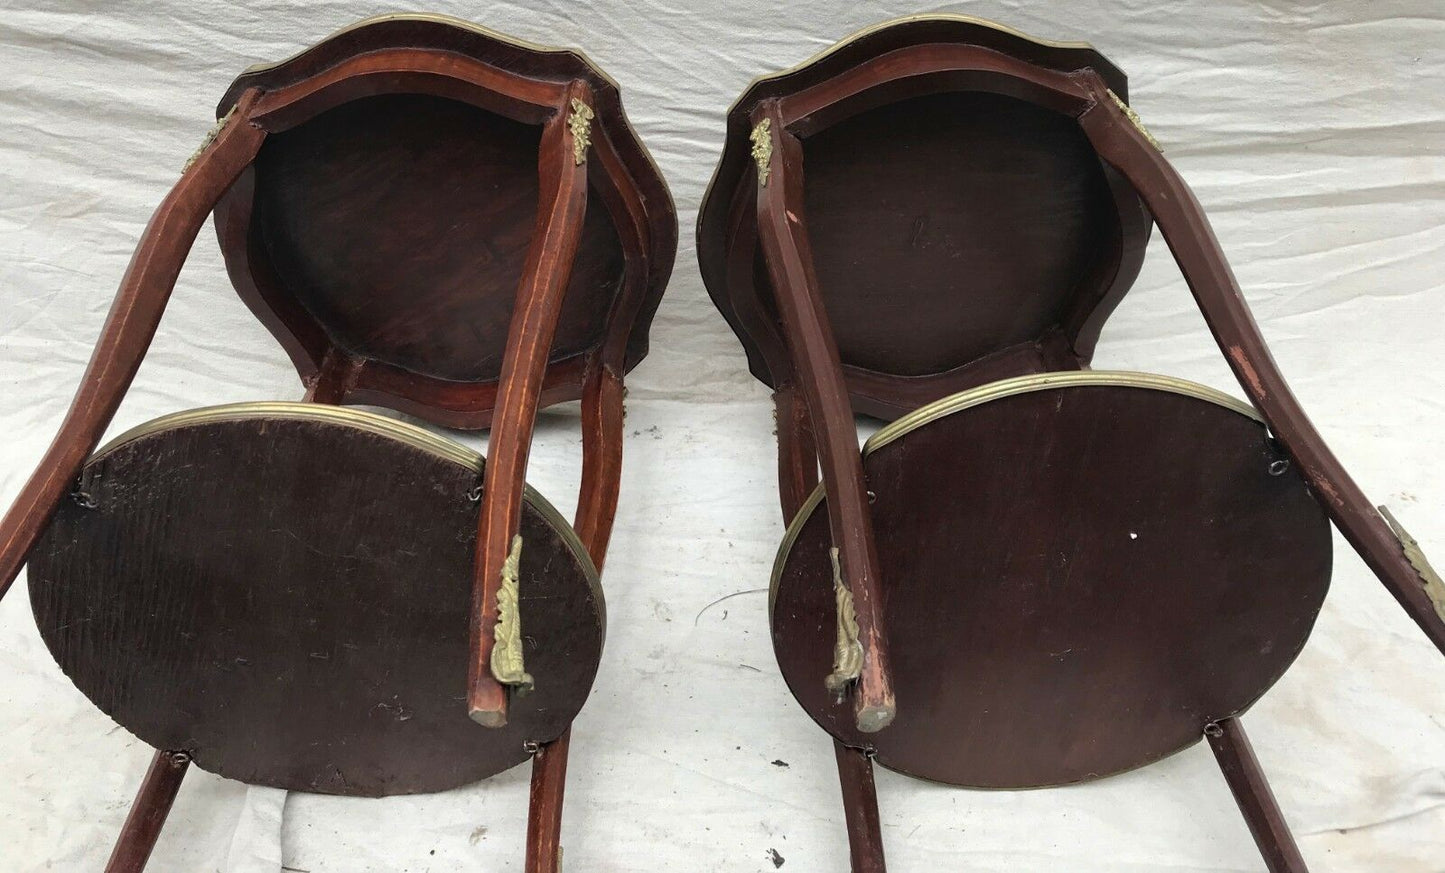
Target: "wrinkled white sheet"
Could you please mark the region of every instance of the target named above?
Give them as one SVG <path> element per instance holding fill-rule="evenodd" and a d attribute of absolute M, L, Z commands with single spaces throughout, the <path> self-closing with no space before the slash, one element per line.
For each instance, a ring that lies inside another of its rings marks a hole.
<path fill-rule="evenodd" d="M 766 632 L 764 587 L 779 533 L 770 402 L 700 285 L 691 237 L 698 203 L 721 146 L 724 110 L 753 75 L 791 65 L 861 26 L 922 9 L 903 2 L 622 2 L 435 2 L 431 6 L 537 42 L 581 46 L 623 85 L 626 108 L 672 184 L 683 228 L 676 271 L 653 332 L 653 354 L 631 378 L 624 485 L 607 571 L 610 631 L 596 692 L 576 724 L 563 838 L 569 871 L 843 871 L 848 857 L 830 744 L 794 703 L 776 673 Z M 1444 558 L 1445 306 L 1445 9 L 1437 0 L 1058 3 L 999 0 L 937 8 L 992 18 L 1047 38 L 1091 40 L 1130 74 L 1135 105 L 1204 202 L 1278 360 L 1325 436 L 1368 492 Z M 213 104 L 236 72 L 255 61 L 280 59 L 365 14 L 395 10 L 382 2 L 52 1 L 38 9 L 0 0 L 0 502 L 8 506 L 58 424 L 141 228 L 210 123 Z M 1339 538 L 1333 588 L 1310 644 L 1293 669 L 1247 718 L 1254 743 L 1314 871 L 1445 871 L 1445 664 Z M 1024 793 L 969 793 L 878 774 L 886 847 L 896 871 L 1240 871 L 1264 869 L 1207 749 L 1199 746 L 1153 767 L 1083 787 Z M 438 795 L 375 801 L 289 795 L 254 789 L 191 770 L 150 869 L 231 873 L 521 870 L 528 772 L 520 768 L 478 786 Z M 22 586 L 0 604 L 0 870 L 100 870 L 151 752 L 89 704 L 58 671 L 36 634 Z M 232 293 L 209 230 L 201 235 L 151 353 L 113 427 L 204 404 L 300 395 L 284 353 Z M 1142 277 L 1104 333 L 1097 365 L 1172 373 L 1239 393 L 1158 239 Z M 579 475 L 576 409 L 547 413 L 532 461 L 531 481 L 569 512 Z"/>

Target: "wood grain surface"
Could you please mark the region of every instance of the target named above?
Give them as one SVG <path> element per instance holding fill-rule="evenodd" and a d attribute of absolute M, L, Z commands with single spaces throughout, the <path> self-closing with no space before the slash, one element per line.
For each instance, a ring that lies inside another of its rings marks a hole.
<path fill-rule="evenodd" d="M 1282 456 L 1257 420 L 1213 403 L 1164 391 L 1118 386 L 1073 386 L 1005 397 L 936 420 L 869 454 L 865 461 L 881 564 L 885 567 L 885 631 L 891 647 L 899 716 L 889 730 L 873 735 L 857 733 L 847 707 L 835 704 L 822 685 L 832 655 L 834 613 L 825 512 L 812 512 L 786 557 L 772 613 L 774 643 L 781 670 L 798 701 L 828 731 L 850 746 L 876 749 L 877 762 L 912 775 L 971 787 L 1018 788 L 1084 781 L 1149 763 L 1200 740 L 1204 725 L 1244 710 L 1276 681 L 1302 648 L 1327 589 L 1331 564 L 1330 528 L 1324 513 L 1293 466 L 1274 476 L 1269 467 Z"/>
<path fill-rule="evenodd" d="M 527 760 L 525 743 L 550 741 L 562 734 L 585 701 L 597 668 L 604 634 L 603 606 L 594 573 L 574 537 L 529 499 L 522 514 L 521 615 L 527 664 L 538 688 L 515 701 L 509 726 L 492 732 L 472 723 L 465 708 L 469 598 L 481 466 L 416 444 L 330 420 L 295 412 L 284 416 L 215 420 L 166 428 L 102 452 L 84 468 L 81 496 L 65 501 L 30 562 L 30 592 L 39 630 L 64 671 L 96 705 L 154 748 L 188 751 L 201 768 L 244 782 L 319 793 L 371 796 L 436 791 L 467 784 Z"/>

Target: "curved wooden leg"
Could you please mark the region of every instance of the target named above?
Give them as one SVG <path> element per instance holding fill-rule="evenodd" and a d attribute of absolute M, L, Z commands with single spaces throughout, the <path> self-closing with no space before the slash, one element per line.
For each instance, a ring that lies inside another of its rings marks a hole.
<path fill-rule="evenodd" d="M 585 383 L 582 404 L 582 428 L 583 468 L 574 527 L 599 573 L 602 569 L 615 515 L 620 486 L 624 422 L 624 390 L 620 371 L 605 363 L 595 362 Z"/>
<path fill-rule="evenodd" d="M 827 506 L 832 542 L 838 553 L 838 584 L 851 597 L 856 613 L 857 637 L 850 646 L 861 651 L 861 663 L 836 663 L 829 687 L 852 695 L 857 729 L 873 733 L 888 727 L 897 713 L 882 617 L 882 584 L 855 423 L 837 345 L 824 306 L 813 264 L 804 208 L 803 155 L 800 140 L 786 130 L 777 103 L 764 103 L 754 114 L 753 138 L 761 149 L 757 206 L 759 240 L 775 291 L 778 311 L 785 329 L 793 365 L 817 436 L 816 447 L 828 496 Z"/>
<path fill-rule="evenodd" d="M 525 873 L 559 873 L 561 857 L 560 833 L 570 735 L 570 728 L 557 739 L 540 747 L 534 756 L 531 786 L 525 864 Z"/>
<path fill-rule="evenodd" d="M 539 155 L 540 194 L 536 222 L 513 311 L 498 382 L 479 521 L 470 626 L 472 644 L 468 675 L 468 713 L 474 721 L 491 728 L 507 724 L 508 687 L 530 681 L 516 663 L 505 684 L 494 673 L 493 662 L 499 619 L 499 602 L 504 566 L 523 547 L 518 535 L 527 464 L 540 396 L 556 327 L 580 239 L 587 203 L 586 139 L 579 139 L 568 122 L 581 111 L 564 102 L 544 128 Z M 591 91 L 579 80 L 568 88 L 568 101 L 585 110 Z"/>
<path fill-rule="evenodd" d="M 1126 177 L 1135 187 L 1161 231 L 1215 339 L 1240 384 L 1299 468 L 1341 533 L 1436 647 L 1445 654 L 1445 585 L 1429 567 L 1418 545 L 1385 519 L 1341 465 L 1308 418 L 1273 359 L 1200 204 L 1188 186 L 1096 75 L 1090 82 L 1095 104 L 1079 117 L 1080 124 L 1102 158 Z"/>
<path fill-rule="evenodd" d="M 835 754 L 842 791 L 846 824 L 848 832 L 852 873 L 885 873 L 886 869 L 872 762 L 867 753 L 847 746 L 834 740 Z"/>
<path fill-rule="evenodd" d="M 775 418 L 778 446 L 779 493 L 785 525 L 790 524 L 811 492 L 816 488 L 819 479 L 816 441 L 807 407 L 791 383 L 780 387 L 774 394 Z"/>
<path fill-rule="evenodd" d="M 0 597 L 10 587 L 64 496 L 72 487 L 85 460 L 96 447 L 130 385 L 153 338 L 191 246 L 214 205 L 251 162 L 266 134 L 250 124 L 248 115 L 260 92 L 250 91 L 240 100 L 233 115 L 198 155 L 158 207 L 142 235 L 95 346 L 87 368 L 60 429 L 38 467 L 0 523 Z"/>
<path fill-rule="evenodd" d="M 1205 735 L 1270 872 L 1275 873 L 1307 873 L 1307 868 L 1241 724 L 1237 718 L 1229 718 L 1205 727 Z"/>
<path fill-rule="evenodd" d="M 599 573 L 603 566 L 619 493 L 624 424 L 623 383 L 617 371 L 597 360 L 589 374 L 582 403 L 583 435 L 583 473 L 575 527 Z M 556 740 L 542 745 L 533 758 L 525 868 L 526 873 L 559 873 L 561 856 L 560 833 L 571 728 Z"/>
<path fill-rule="evenodd" d="M 190 762 L 189 754 L 178 751 L 157 751 L 142 783 L 105 869 L 105 873 L 141 873 L 144 869 L 174 801 Z"/>

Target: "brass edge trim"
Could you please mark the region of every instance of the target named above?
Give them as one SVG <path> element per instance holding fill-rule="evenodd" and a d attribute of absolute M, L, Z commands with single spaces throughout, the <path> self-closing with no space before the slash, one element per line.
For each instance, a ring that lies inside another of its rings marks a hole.
<path fill-rule="evenodd" d="M 1159 390 L 1191 397 L 1219 405 L 1263 423 L 1263 419 L 1253 406 L 1221 391 L 1190 381 L 1163 375 L 1126 371 L 1069 371 L 1056 373 L 1035 374 L 998 381 L 947 397 L 926 405 L 898 419 L 882 428 L 866 441 L 862 450 L 865 456 L 932 421 L 971 407 L 1003 397 L 1060 387 L 1090 386 L 1129 387 Z"/>
<path fill-rule="evenodd" d="M 770 579 L 768 606 L 770 629 L 773 623 L 773 612 L 783 570 L 787 559 L 801 532 L 803 525 L 814 513 L 825 497 L 824 486 L 820 483 L 809 495 L 785 530 L 784 536 L 776 553 Z"/>
<path fill-rule="evenodd" d="M 268 418 L 323 421 L 350 426 L 401 442 L 438 457 L 468 467 L 481 476 L 484 461 L 483 456 L 461 444 L 404 421 L 352 408 L 313 403 L 286 401 L 255 401 L 203 407 L 165 415 L 132 428 L 105 443 L 89 460 L 95 460 L 131 442 L 164 430 L 210 423 Z M 581 566 L 603 614 L 605 632 L 605 604 L 598 571 L 573 527 L 549 501 L 529 484 L 524 483 L 523 499 L 556 529 Z"/>
<path fill-rule="evenodd" d="M 946 397 L 922 407 L 883 427 L 865 442 L 862 451 L 864 457 L 916 430 L 943 417 L 998 399 L 1059 387 L 1129 387 L 1169 392 L 1216 404 L 1260 423 L 1267 424 L 1257 410 L 1247 403 L 1216 389 L 1176 377 L 1129 371 L 1069 371 L 1056 373 L 1035 374 L 997 381 Z M 773 608 L 785 563 L 805 523 L 826 496 L 821 482 L 808 497 L 788 526 L 776 555 L 771 575 L 769 594 L 769 621 L 771 626 Z"/>
<path fill-rule="evenodd" d="M 1044 47 L 1070 50 L 1099 51 L 1092 44 L 1084 41 L 1058 41 L 1038 38 L 1006 25 L 981 17 L 949 13 L 925 13 L 899 16 L 869 25 L 852 32 L 826 48 L 787 68 L 753 77 L 729 106 L 724 115 L 725 120 L 738 109 L 744 97 L 762 83 L 793 74 L 821 61 L 849 45 L 874 33 L 898 25 L 921 21 L 950 21 L 975 25 L 994 30 Z M 717 174 L 716 169 L 700 200 L 699 215 L 713 195 Z"/>

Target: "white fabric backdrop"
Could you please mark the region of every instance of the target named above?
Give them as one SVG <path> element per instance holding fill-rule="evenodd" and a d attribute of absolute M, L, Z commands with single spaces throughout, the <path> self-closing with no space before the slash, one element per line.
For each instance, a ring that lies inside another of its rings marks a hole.
<path fill-rule="evenodd" d="M 792 701 L 775 670 L 765 627 L 765 584 L 779 533 L 769 395 L 747 375 L 740 348 L 703 293 L 691 238 L 697 205 L 721 147 L 724 111 L 752 76 L 794 64 L 861 26 L 924 9 L 901 2 L 731 3 L 600 0 L 520 4 L 479 2 L 432 6 L 536 42 L 581 46 L 620 82 L 631 118 L 662 166 L 679 206 L 683 242 L 647 360 L 630 379 L 627 456 L 619 517 L 607 568 L 610 633 L 596 692 L 576 724 L 564 833 L 570 871 L 775 871 L 798 873 L 846 870 L 846 844 L 830 744 Z M 1200 195 L 1283 369 L 1332 446 L 1369 493 L 1445 560 L 1444 381 L 1440 367 L 1445 310 L 1445 10 L 1437 0 L 1075 3 L 997 0 L 936 7 L 995 19 L 1045 38 L 1090 40 L 1130 74 L 1134 104 Z M 361 16 L 396 9 L 375 2 L 57 1 L 38 9 L 2 0 L 0 25 L 0 502 L 8 506 L 56 428 L 142 226 L 207 128 L 217 96 L 245 65 L 283 58 Z M 1314 871 L 1445 871 L 1445 664 L 1339 538 L 1333 589 L 1305 654 L 1246 723 Z M 1199 746 L 1153 767 L 1083 787 L 1024 793 L 968 793 L 879 773 L 886 847 L 895 870 L 1243 871 L 1264 869 L 1207 749 Z M 190 772 L 152 863 L 153 871 L 520 871 L 529 773 L 525 767 L 459 792 L 377 801 L 282 794 Z M 100 870 L 151 752 L 90 705 L 59 672 L 38 639 L 22 586 L 0 604 L 0 870 Z M 203 231 L 151 353 L 115 423 L 116 430 L 179 409 L 237 400 L 296 398 L 301 389 L 281 350 L 229 289 L 211 233 Z M 1157 240 L 1141 278 L 1103 334 L 1097 365 L 1171 373 L 1239 393 L 1163 247 Z M 529 478 L 568 512 L 579 476 L 576 408 L 546 414 Z"/>

